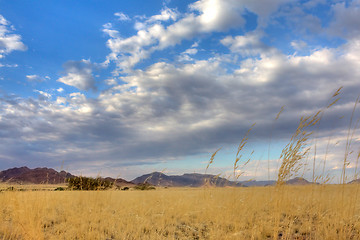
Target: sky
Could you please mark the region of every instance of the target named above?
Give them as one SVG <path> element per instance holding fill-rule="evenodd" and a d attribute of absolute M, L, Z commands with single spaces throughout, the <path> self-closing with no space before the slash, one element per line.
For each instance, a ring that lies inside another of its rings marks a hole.
<path fill-rule="evenodd" d="M 239 161 L 239 180 L 256 180 L 276 179 L 282 150 L 295 132 L 301 117 L 323 110 L 322 119 L 308 143 L 312 148 L 303 168 L 305 177 L 329 175 L 335 183 L 339 178 L 347 151 L 347 172 L 349 179 L 357 173 L 356 161 L 359 150 L 360 137 L 357 131 L 358 110 L 355 102 L 360 93 L 360 1 L 320 0 L 139 0 L 125 1 L 107 0 L 51 1 L 0 0 L 0 169 L 24 166 L 33 167 L 48 167 L 88 176 L 107 176 L 120 177 L 130 180 L 140 175 L 160 170 L 169 175 L 195 172 L 231 175 L 238 146 L 249 129 L 248 140 Z M 341 86 L 339 101 L 330 108 L 325 108 L 333 100 L 332 96 Z M 212 164 L 206 168 L 212 154 L 220 148 Z"/>

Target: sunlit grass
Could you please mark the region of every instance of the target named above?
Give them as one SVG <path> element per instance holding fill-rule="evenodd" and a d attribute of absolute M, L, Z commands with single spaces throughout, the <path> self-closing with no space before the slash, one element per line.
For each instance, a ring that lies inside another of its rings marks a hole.
<path fill-rule="evenodd" d="M 5 239 L 280 239 L 360 239 L 360 204 L 358 200 L 359 184 L 353 185 L 322 185 L 267 187 L 237 188 L 189 188 L 159 189 L 151 191 L 77 191 L 55 192 L 51 191 L 31 192 L 17 192 L 5 191 L 0 194 L 0 210 L 1 214 L 0 229 L 0 238 Z"/>

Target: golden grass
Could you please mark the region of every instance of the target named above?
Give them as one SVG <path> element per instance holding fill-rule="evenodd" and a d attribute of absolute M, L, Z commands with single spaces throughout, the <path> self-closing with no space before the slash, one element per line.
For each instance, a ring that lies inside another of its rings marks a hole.
<path fill-rule="evenodd" d="M 155 191 L 71 191 L 61 192 L 47 191 L 35 192 L 29 191 L 25 192 L 7 191 L 0 193 L 0 239 L 360 239 L 360 204 L 358 200 L 359 184 L 351 185 L 321 185 L 299 186 L 256 187 L 246 188 L 195 188 L 159 189 Z"/>

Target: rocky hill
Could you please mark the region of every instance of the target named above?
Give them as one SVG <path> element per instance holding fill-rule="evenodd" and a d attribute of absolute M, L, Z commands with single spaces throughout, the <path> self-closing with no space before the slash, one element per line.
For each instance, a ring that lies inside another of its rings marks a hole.
<path fill-rule="evenodd" d="M 119 178 L 115 179 L 110 177 L 105 177 L 107 178 L 100 178 L 107 181 L 113 182 L 115 186 L 122 187 L 133 187 L 137 185 L 132 182 L 127 181 L 121 178 Z"/>
<path fill-rule="evenodd" d="M 308 181 L 305 179 L 301 177 L 297 177 L 293 179 L 291 179 L 287 181 L 286 182 L 287 185 L 306 185 L 313 184 L 313 183 Z"/>
<path fill-rule="evenodd" d="M 57 172 L 56 170 L 49 168 L 40 168 L 30 169 L 27 167 L 22 167 L 18 168 L 13 168 L 6 170 L 0 172 L 0 182 L 22 183 L 45 184 L 55 184 L 64 183 L 66 178 L 74 177 L 74 175 L 64 171 Z"/>
<path fill-rule="evenodd" d="M 21 184 L 57 184 L 66 183 L 66 178 L 77 177 L 68 172 L 62 171 L 59 172 L 51 168 L 39 168 L 31 169 L 27 167 L 22 167 L 18 168 L 13 168 L 5 170 L 0 172 L 0 182 L 16 183 Z M 116 179 L 108 177 L 101 179 L 107 180 L 113 183 L 118 186 L 136 186 L 132 183 L 120 178 Z"/>

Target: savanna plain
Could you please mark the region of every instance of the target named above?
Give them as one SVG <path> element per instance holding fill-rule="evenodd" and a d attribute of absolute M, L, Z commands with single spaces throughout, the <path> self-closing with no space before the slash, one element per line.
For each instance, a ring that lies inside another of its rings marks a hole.
<path fill-rule="evenodd" d="M 347 185 L 276 186 L 266 187 L 232 188 L 164 188 L 153 191 L 72 191 L 59 192 L 53 191 L 5 191 L 0 194 L 0 209 L 1 213 L 0 232 L 0 238 L 5 239 L 360 239 L 360 204 L 358 200 L 359 184 Z"/>
<path fill-rule="evenodd" d="M 331 98 L 328 106 L 311 115 L 301 118 L 299 125 L 287 146 L 282 150 L 276 186 L 256 187 L 216 187 L 209 185 L 198 188 L 167 188 L 157 187 L 156 190 L 142 191 L 136 190 L 120 191 L 113 189 L 102 191 L 51 191 L 51 186 L 38 187 L 40 191 L 17 191 L 15 187 L 9 189 L 9 185 L 1 185 L 0 198 L 0 239 L 204 239 L 360 239 L 360 203 L 359 198 L 360 184 L 346 184 L 346 169 L 349 164 L 350 147 L 357 125 L 353 125 L 353 116 L 359 99 L 356 100 L 349 126 L 344 159 L 340 160 L 343 167 L 340 184 L 328 184 L 328 176 L 313 176 L 312 181 L 319 184 L 299 185 L 287 185 L 286 181 L 292 177 L 302 175 L 304 166 L 318 164 L 315 156 L 309 156 L 310 150 L 315 144 L 309 144 L 325 111 L 337 102 L 340 87 Z M 246 145 L 248 133 L 246 133 L 239 146 L 234 165 L 234 179 L 238 178 L 249 161 L 241 159 L 241 153 Z M 216 153 L 211 158 L 207 169 L 212 166 Z M 359 158 L 356 161 L 356 169 Z"/>

